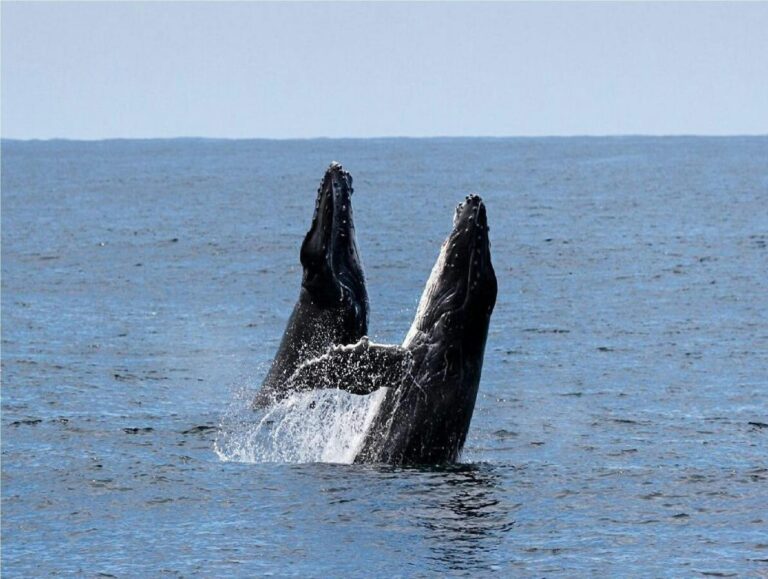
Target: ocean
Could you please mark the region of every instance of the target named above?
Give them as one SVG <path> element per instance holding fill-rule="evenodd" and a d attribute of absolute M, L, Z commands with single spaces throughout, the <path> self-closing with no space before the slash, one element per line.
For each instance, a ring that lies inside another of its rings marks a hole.
<path fill-rule="evenodd" d="M 96 577 L 281 576 L 693 576 L 768 575 L 768 137 L 614 137 L 606 138 L 406 139 L 273 141 L 222 140 L 2 141 L 2 575 L 9 578 L 56 575 Z M 332 160 L 339 160 L 353 176 L 355 222 L 371 300 L 370 335 L 378 342 L 401 343 L 458 202 L 473 191 L 485 199 L 499 293 L 491 323 L 477 404 L 460 464 L 402 468 L 350 464 L 350 448 L 371 405 L 370 399 L 333 391 L 296 397 L 265 416 L 247 408 L 277 348 L 300 286 L 299 246 L 310 223 L 318 181 Z"/>

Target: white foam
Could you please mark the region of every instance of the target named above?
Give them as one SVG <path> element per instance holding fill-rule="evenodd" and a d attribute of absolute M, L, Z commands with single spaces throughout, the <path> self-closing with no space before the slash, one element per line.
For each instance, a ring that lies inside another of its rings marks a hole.
<path fill-rule="evenodd" d="M 214 447 L 221 460 L 252 463 L 269 462 L 289 462 L 300 463 L 313 462 L 352 463 L 362 443 L 366 431 L 377 412 L 386 392 L 383 388 L 368 396 L 353 395 L 340 390 L 332 389 L 296 393 L 262 411 L 250 411 L 250 397 L 241 395 L 222 420 Z"/>

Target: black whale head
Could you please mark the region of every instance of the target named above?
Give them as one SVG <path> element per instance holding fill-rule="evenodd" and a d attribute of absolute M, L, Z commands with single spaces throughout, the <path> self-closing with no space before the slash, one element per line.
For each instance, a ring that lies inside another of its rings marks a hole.
<path fill-rule="evenodd" d="M 489 321 L 494 307 L 497 293 L 497 283 L 491 259 L 488 222 L 485 205 L 478 195 L 470 195 L 456 207 L 453 223 L 453 230 L 442 245 L 441 251 L 422 296 L 414 322 L 405 343 L 421 334 L 430 342 L 437 340 L 476 355 L 482 358 Z"/>
<path fill-rule="evenodd" d="M 260 391 L 253 403 L 254 408 L 261 407 L 284 397 L 293 390 L 287 381 L 300 364 L 318 356 L 332 346 L 355 343 L 367 333 L 369 306 L 363 269 L 356 243 L 351 203 L 352 177 L 337 163 L 332 163 L 325 173 L 319 189 L 311 225 L 301 246 L 300 257 L 303 268 L 302 284 L 299 298 L 289 319 L 278 350 Z"/>
<path fill-rule="evenodd" d="M 414 321 L 403 345 L 410 355 L 408 371 L 400 388 L 389 389 L 355 461 L 403 464 L 435 464 L 457 460 L 465 441 L 475 404 L 482 369 L 485 346 L 490 319 L 496 301 L 497 283 L 491 260 L 486 209 L 480 197 L 471 194 L 457 207 L 451 233 L 445 241 L 421 298 Z"/>
<path fill-rule="evenodd" d="M 309 292 L 316 305 L 323 307 L 330 307 L 356 304 L 367 309 L 367 294 L 363 269 L 355 237 L 351 198 L 353 192 L 351 175 L 338 163 L 334 162 L 327 169 L 318 192 L 312 224 L 302 244 L 300 258 L 303 268 L 302 287 Z"/>

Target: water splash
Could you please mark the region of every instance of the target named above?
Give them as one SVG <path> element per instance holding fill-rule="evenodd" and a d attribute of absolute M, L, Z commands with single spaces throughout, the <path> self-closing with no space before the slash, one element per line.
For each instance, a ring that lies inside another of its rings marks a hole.
<path fill-rule="evenodd" d="M 317 390 L 294 394 L 264 410 L 254 411 L 249 408 L 253 391 L 244 389 L 236 394 L 233 404 L 222 420 L 214 447 L 215 451 L 221 460 L 252 463 L 267 462 L 293 462 L 297 463 L 316 462 L 352 463 L 363 441 L 364 435 L 377 411 L 385 394 L 384 388 L 368 396 L 353 395 L 340 390 Z"/>

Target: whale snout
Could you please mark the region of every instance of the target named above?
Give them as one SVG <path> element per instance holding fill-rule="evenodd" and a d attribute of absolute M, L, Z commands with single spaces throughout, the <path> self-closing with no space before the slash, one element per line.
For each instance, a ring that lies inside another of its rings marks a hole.
<path fill-rule="evenodd" d="M 362 296 L 364 292 L 364 281 L 355 240 L 351 196 L 353 192 L 351 174 L 338 162 L 334 161 L 327 168 L 318 189 L 314 215 L 311 226 L 302 245 L 300 259 L 305 271 L 305 287 L 311 284 L 320 285 L 326 289 L 332 286 L 337 290 L 332 294 L 336 296 L 343 294 L 339 284 L 355 287 L 355 292 Z"/>
<path fill-rule="evenodd" d="M 352 177 L 348 171 L 344 170 L 343 166 L 338 161 L 333 161 L 329 166 L 325 173 L 321 187 L 321 191 L 337 195 L 350 195 L 353 193 L 352 182 Z"/>
<path fill-rule="evenodd" d="M 467 241 L 487 240 L 488 225 L 487 224 L 487 214 L 484 202 L 480 196 L 476 194 L 471 194 L 466 197 L 464 201 L 458 204 L 454 218 L 454 233 L 457 238 L 463 238 Z"/>

